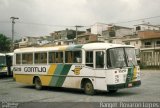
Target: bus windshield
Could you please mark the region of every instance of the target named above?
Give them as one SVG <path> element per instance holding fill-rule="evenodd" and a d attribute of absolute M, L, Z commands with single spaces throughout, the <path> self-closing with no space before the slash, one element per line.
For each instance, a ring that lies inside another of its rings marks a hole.
<path fill-rule="evenodd" d="M 125 48 L 126 56 L 127 61 L 128 65 L 129 66 L 133 66 L 137 65 L 136 55 L 135 50 L 134 48 Z"/>
<path fill-rule="evenodd" d="M 0 66 L 2 66 L 6 65 L 6 60 L 5 56 L 0 56 Z"/>
<path fill-rule="evenodd" d="M 112 48 L 110 49 L 109 49 L 107 53 L 108 53 L 107 56 L 107 66 L 110 68 L 120 68 L 129 66 L 133 66 L 137 65 L 136 56 L 135 57 L 135 52 L 134 48 Z"/>

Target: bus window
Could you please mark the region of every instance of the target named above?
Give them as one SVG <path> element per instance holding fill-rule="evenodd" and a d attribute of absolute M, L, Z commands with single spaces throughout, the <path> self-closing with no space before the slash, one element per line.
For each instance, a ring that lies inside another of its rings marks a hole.
<path fill-rule="evenodd" d="M 83 61 L 81 59 L 82 55 L 81 51 L 66 51 L 65 54 L 65 62 L 68 63 L 81 63 Z"/>
<path fill-rule="evenodd" d="M 16 64 L 21 64 L 21 54 L 16 54 Z"/>
<path fill-rule="evenodd" d="M 86 51 L 86 66 L 94 67 L 93 66 L 93 51 Z"/>
<path fill-rule="evenodd" d="M 96 56 L 95 54 L 96 58 L 96 68 L 104 68 L 104 52 L 102 51 L 96 51 Z"/>
<path fill-rule="evenodd" d="M 32 53 L 28 53 L 26 54 L 22 54 L 22 64 L 33 64 L 33 54 Z"/>
<path fill-rule="evenodd" d="M 107 59 L 107 64 L 109 65 L 106 65 L 110 68 L 120 68 L 128 66 L 127 65 L 125 59 L 125 57 L 124 48 L 113 48 L 108 50 Z"/>
<path fill-rule="evenodd" d="M 63 63 L 63 52 L 49 52 L 49 63 Z"/>
<path fill-rule="evenodd" d="M 135 53 L 135 49 L 133 48 L 125 48 L 125 51 L 126 53 L 128 66 L 132 66 L 137 65 L 137 62 L 135 54 L 136 55 Z"/>
<path fill-rule="evenodd" d="M 5 56 L 0 56 L 0 66 L 6 65 L 6 60 Z"/>
<path fill-rule="evenodd" d="M 35 53 L 35 58 L 34 56 L 35 60 L 35 64 L 38 64 L 47 63 L 47 52 L 41 52 L 39 53 Z"/>
<path fill-rule="evenodd" d="M 12 58 L 13 60 L 12 56 L 7 55 L 6 58 L 6 62 L 7 66 L 12 66 L 12 61 L 13 63 Z"/>

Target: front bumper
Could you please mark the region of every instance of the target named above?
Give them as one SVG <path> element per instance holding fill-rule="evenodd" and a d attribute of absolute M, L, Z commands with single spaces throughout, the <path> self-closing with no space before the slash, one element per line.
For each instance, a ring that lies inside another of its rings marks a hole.
<path fill-rule="evenodd" d="M 107 89 L 110 90 L 116 90 L 124 88 L 128 88 L 140 86 L 141 85 L 141 81 L 135 81 L 133 82 L 120 84 L 111 85 L 107 85 Z"/>

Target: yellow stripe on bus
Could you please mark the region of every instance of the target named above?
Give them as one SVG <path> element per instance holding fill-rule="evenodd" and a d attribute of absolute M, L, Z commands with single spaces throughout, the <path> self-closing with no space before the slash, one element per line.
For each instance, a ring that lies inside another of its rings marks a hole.
<path fill-rule="evenodd" d="M 52 64 L 49 69 L 48 71 L 48 75 L 53 75 L 57 66 L 57 64 Z"/>
<path fill-rule="evenodd" d="M 136 79 L 137 75 L 137 68 L 135 66 L 133 73 L 133 81 Z"/>
<path fill-rule="evenodd" d="M 41 75 L 40 78 L 42 82 L 42 85 L 48 86 L 51 80 L 53 75 L 54 75 L 55 70 L 57 66 L 56 64 L 52 64 L 49 69 L 48 72 L 48 74 L 46 75 Z"/>
<path fill-rule="evenodd" d="M 15 74 L 14 76 L 17 82 L 29 84 L 33 84 L 33 79 L 34 75 L 31 75 L 27 74 L 29 75 L 23 74 Z"/>

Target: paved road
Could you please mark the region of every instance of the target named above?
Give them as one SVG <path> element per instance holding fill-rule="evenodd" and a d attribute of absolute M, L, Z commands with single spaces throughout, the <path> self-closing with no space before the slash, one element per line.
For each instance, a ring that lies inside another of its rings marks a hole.
<path fill-rule="evenodd" d="M 115 94 L 110 94 L 106 92 L 100 92 L 97 94 L 93 96 L 89 96 L 84 94 L 83 91 L 75 89 L 57 88 L 46 87 L 45 90 L 38 91 L 40 90 L 35 90 L 33 86 L 30 86 L 14 82 L 11 78 L 0 78 L 0 101 L 15 102 L 121 102 L 119 101 L 128 102 L 140 102 L 138 101 L 148 102 L 152 101 L 153 102 L 160 102 L 160 70 L 142 70 L 142 77 L 141 75 L 142 80 L 142 84 L 141 86 L 136 88 L 124 89 L 120 90 Z"/>

